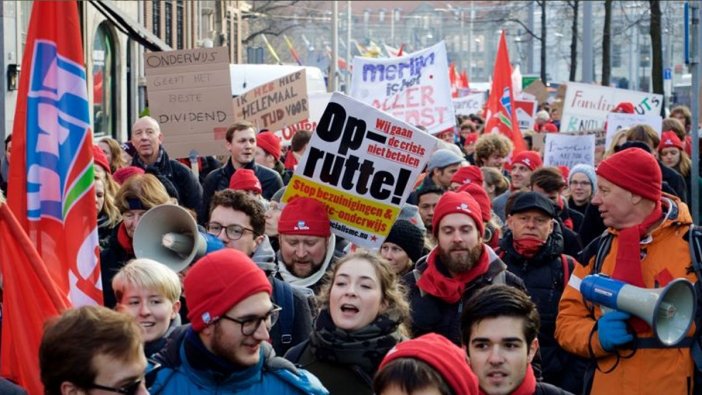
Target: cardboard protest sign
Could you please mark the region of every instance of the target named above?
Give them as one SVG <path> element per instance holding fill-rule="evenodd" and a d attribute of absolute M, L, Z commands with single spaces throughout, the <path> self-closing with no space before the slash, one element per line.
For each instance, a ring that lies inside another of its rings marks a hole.
<path fill-rule="evenodd" d="M 298 130 L 306 130 L 313 131 L 315 130 L 324 110 L 329 102 L 332 94 L 325 92 L 313 92 L 308 94 L 308 102 L 309 114 L 308 118 L 298 122 L 286 125 L 283 129 L 275 131 L 276 133 L 281 139 L 281 143 L 285 146 L 290 145 L 292 137 Z"/>
<path fill-rule="evenodd" d="M 334 233 L 360 246 L 372 249 L 379 248 L 389 231 L 411 191 L 418 176 L 425 166 L 437 142 L 436 138 L 389 115 L 339 93 L 334 93 L 321 118 L 307 149 L 300 161 L 282 199 L 283 204 L 298 196 L 312 197 L 323 202 L 327 205 Z"/>
<path fill-rule="evenodd" d="M 609 147 L 613 137 L 620 129 L 639 124 L 645 124 L 651 126 L 657 133 L 660 138 L 662 131 L 662 117 L 657 114 L 646 114 L 642 115 L 636 114 L 614 113 L 609 113 L 607 116 L 606 141 L 604 146 Z"/>
<path fill-rule="evenodd" d="M 523 93 L 527 93 L 532 95 L 536 97 L 536 100 L 540 103 L 546 102 L 549 96 L 548 91 L 546 87 L 540 79 L 535 81 L 534 81 L 524 88 Z"/>
<path fill-rule="evenodd" d="M 640 115 L 651 114 L 660 114 L 663 99 L 663 95 L 607 87 L 596 85 L 568 82 L 563 105 L 560 131 L 566 133 L 575 131 L 599 129 L 603 128 L 608 114 L 616 105 L 622 102 L 630 102 L 634 104 L 636 113 Z"/>
<path fill-rule="evenodd" d="M 429 133 L 435 134 L 455 127 L 455 118 L 448 73 L 448 63 L 445 43 L 443 41 L 433 46 L 401 57 L 385 58 L 376 58 L 354 57 L 350 96 L 364 103 L 386 112 L 408 124 L 426 127 Z"/>
<path fill-rule="evenodd" d="M 595 162 L 595 135 L 573 135 L 557 133 L 546 134 L 544 150 L 544 166 L 559 166 L 563 165 L 569 168 L 577 164 L 588 164 L 594 166 Z"/>
<path fill-rule="evenodd" d="M 307 95 L 306 74 L 305 70 L 298 70 L 288 75 L 260 85 L 233 99 L 234 105 L 234 113 L 237 120 L 246 120 L 253 123 L 259 129 L 279 130 L 289 125 L 308 119 L 309 115 L 309 104 Z"/>
<path fill-rule="evenodd" d="M 515 100 L 514 104 L 519 125 L 520 130 L 526 130 L 533 129 L 535 120 L 534 121 L 535 112 L 536 114 L 537 103 L 536 101 L 524 100 Z"/>
<path fill-rule="evenodd" d="M 173 158 L 188 156 L 191 150 L 195 150 L 199 155 L 216 155 L 222 153 L 224 135 L 228 126 L 233 123 L 234 115 L 231 103 L 231 90 L 228 49 L 223 47 L 174 51 L 145 53 L 145 70 L 150 113 L 159 124 L 164 136 L 164 146 Z"/>
<path fill-rule="evenodd" d="M 478 114 L 482 112 L 486 97 L 484 91 L 479 93 L 474 93 L 463 97 L 457 98 L 452 99 L 454 110 L 456 115 L 465 115 Z"/>

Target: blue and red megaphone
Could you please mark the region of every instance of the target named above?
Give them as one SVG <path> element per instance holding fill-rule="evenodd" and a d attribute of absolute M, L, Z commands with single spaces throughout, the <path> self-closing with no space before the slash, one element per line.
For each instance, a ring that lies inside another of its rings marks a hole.
<path fill-rule="evenodd" d="M 673 280 L 664 288 L 649 289 L 636 287 L 600 274 L 585 276 L 580 285 L 580 292 L 586 300 L 613 309 L 630 313 L 642 319 L 648 323 L 657 339 L 666 346 L 672 346 L 678 343 L 686 336 L 695 317 L 697 299 L 694 287 L 688 280 L 681 278 Z"/>

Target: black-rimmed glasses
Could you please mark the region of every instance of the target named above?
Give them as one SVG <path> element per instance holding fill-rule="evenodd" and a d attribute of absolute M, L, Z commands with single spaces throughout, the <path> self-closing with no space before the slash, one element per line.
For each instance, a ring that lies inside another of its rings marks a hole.
<path fill-rule="evenodd" d="M 138 391 L 144 379 L 140 378 L 133 382 L 118 388 L 103 386 L 95 383 L 91 384 L 90 389 L 97 389 L 117 393 L 127 395 L 135 395 Z"/>
<path fill-rule="evenodd" d="M 215 236 L 219 236 L 222 230 L 225 229 L 227 237 L 231 240 L 237 240 L 241 238 L 246 231 L 248 231 L 256 235 L 256 233 L 254 230 L 240 226 L 235 224 L 227 226 L 221 224 L 216 222 L 211 222 L 206 225 L 207 231 L 211 234 Z"/>
<path fill-rule="evenodd" d="M 273 308 L 264 316 L 260 317 L 251 317 L 244 319 L 240 319 L 234 318 L 224 315 L 220 318 L 235 322 L 241 325 L 241 331 L 244 336 L 252 336 L 260 326 L 262 322 L 265 322 L 267 330 L 270 330 L 277 321 L 279 317 L 280 311 L 283 309 L 279 306 L 273 304 Z"/>

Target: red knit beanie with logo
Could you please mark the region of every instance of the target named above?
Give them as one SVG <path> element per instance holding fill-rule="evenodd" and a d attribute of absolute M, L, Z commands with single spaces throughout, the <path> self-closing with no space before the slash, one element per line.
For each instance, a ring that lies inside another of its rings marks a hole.
<path fill-rule="evenodd" d="M 466 354 L 461 348 L 455 345 L 443 336 L 433 333 L 429 333 L 416 338 L 399 343 L 388 352 L 379 366 L 380 371 L 392 361 L 403 358 L 421 360 L 436 370 L 456 394 L 467 395 L 479 394 L 479 381 L 469 366 Z"/>
<path fill-rule="evenodd" d="M 102 150 L 98 145 L 93 145 L 93 150 L 94 162 L 102 167 L 107 173 L 112 174 L 112 173 L 109 162 L 106 156 Z"/>
<path fill-rule="evenodd" d="M 664 148 L 677 148 L 683 150 L 684 147 L 682 142 L 678 136 L 674 132 L 669 130 L 662 133 L 661 140 L 658 149 L 660 153 Z"/>
<path fill-rule="evenodd" d="M 470 183 L 471 184 L 466 184 L 460 187 L 456 192 L 465 192 L 471 195 L 479 205 L 482 217 L 483 222 L 488 222 L 491 218 L 491 214 L 492 204 L 491 200 L 489 196 L 482 186 L 482 184 Z"/>
<path fill-rule="evenodd" d="M 457 183 L 463 185 L 469 183 L 476 183 L 483 184 L 483 176 L 482 172 L 479 167 L 471 165 L 459 168 L 457 172 L 453 175 L 450 182 L 453 183 Z"/>
<path fill-rule="evenodd" d="M 261 133 L 256 136 L 257 142 L 257 146 L 261 148 L 266 152 L 274 157 L 277 162 L 280 159 L 281 153 L 281 142 L 279 137 L 275 135 L 275 133 L 270 131 L 266 131 Z"/>
<path fill-rule="evenodd" d="M 120 185 L 121 185 L 132 176 L 137 175 L 141 175 L 145 174 L 144 169 L 136 166 L 129 166 L 118 169 L 113 175 L 113 179 Z"/>
<path fill-rule="evenodd" d="M 518 163 L 523 165 L 527 167 L 532 171 L 539 167 L 541 167 L 543 163 L 540 156 L 538 152 L 532 151 L 521 151 L 513 157 L 511 163 L 511 167 Z"/>
<path fill-rule="evenodd" d="M 600 163 L 596 170 L 596 174 L 624 189 L 649 200 L 656 202 L 661 199 L 662 177 L 660 168 L 655 158 L 649 153 L 639 148 L 627 148 L 609 157 Z"/>
<path fill-rule="evenodd" d="M 303 235 L 323 237 L 328 237 L 331 235 L 330 222 L 326 205 L 319 201 L 311 198 L 303 197 L 296 197 L 289 201 L 283 209 L 280 215 L 278 226 L 278 230 L 279 234 Z"/>
<path fill-rule="evenodd" d="M 184 280 L 184 289 L 188 311 L 188 317 L 194 330 L 198 332 L 219 319 L 224 314 L 243 300 L 257 293 L 264 292 L 271 296 L 272 287 L 265 273 L 244 253 L 231 248 L 224 248 L 207 255 L 198 261 L 188 272 Z"/>
<path fill-rule="evenodd" d="M 253 191 L 259 194 L 262 194 L 262 189 L 261 184 L 259 180 L 256 176 L 254 171 L 250 169 L 242 169 L 235 170 L 235 172 L 230 179 L 229 189 L 245 191 Z"/>
<path fill-rule="evenodd" d="M 432 221 L 432 230 L 435 237 L 438 233 L 439 225 L 442 218 L 449 214 L 456 213 L 464 214 L 473 219 L 480 235 L 484 234 L 484 227 L 481 210 L 479 205 L 471 195 L 465 192 L 454 192 L 450 191 L 443 194 L 437 203 Z"/>

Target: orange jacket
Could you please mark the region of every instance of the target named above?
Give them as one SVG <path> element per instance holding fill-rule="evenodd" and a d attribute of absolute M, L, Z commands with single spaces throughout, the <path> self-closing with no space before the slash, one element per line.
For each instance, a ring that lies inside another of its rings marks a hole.
<path fill-rule="evenodd" d="M 637 349 L 635 353 L 630 359 L 621 358 L 613 371 L 606 374 L 596 370 L 594 378 L 591 394 L 617 395 L 630 394 L 691 394 L 694 367 L 689 348 L 652 349 Z M 655 277 L 666 268 L 673 278 L 686 278 L 693 282 L 697 281 L 694 274 L 687 274 L 687 269 L 691 264 L 690 249 L 683 237 L 692 221 L 687 206 L 676 199 L 667 195 L 664 199 L 664 210 L 669 216 L 674 215 L 676 206 L 678 211 L 676 218 L 668 218 L 652 232 L 650 243 L 640 245 L 646 250 L 646 255 L 641 261 L 644 283 L 649 289 L 666 285 L 657 283 Z M 590 273 L 595 261 L 594 256 L 585 267 L 579 266 L 575 269 L 560 301 L 555 334 L 557 341 L 565 350 L 583 357 L 590 358 L 588 343 L 590 343 L 601 371 L 606 371 L 612 368 L 616 362 L 615 355 L 602 349 L 597 332 L 593 333 L 591 343 L 590 336 L 597 319 L 603 314 L 599 307 L 595 307 L 593 318 L 579 290 L 580 280 Z M 618 246 L 617 231 L 610 228 L 609 232 L 614 234 L 610 251 L 603 260 L 601 273 L 610 275 L 614 270 Z M 654 336 L 650 330 L 638 336 L 644 338 Z M 619 354 L 627 356 L 631 350 L 621 350 Z M 694 333 L 694 324 L 690 334 Z"/>

